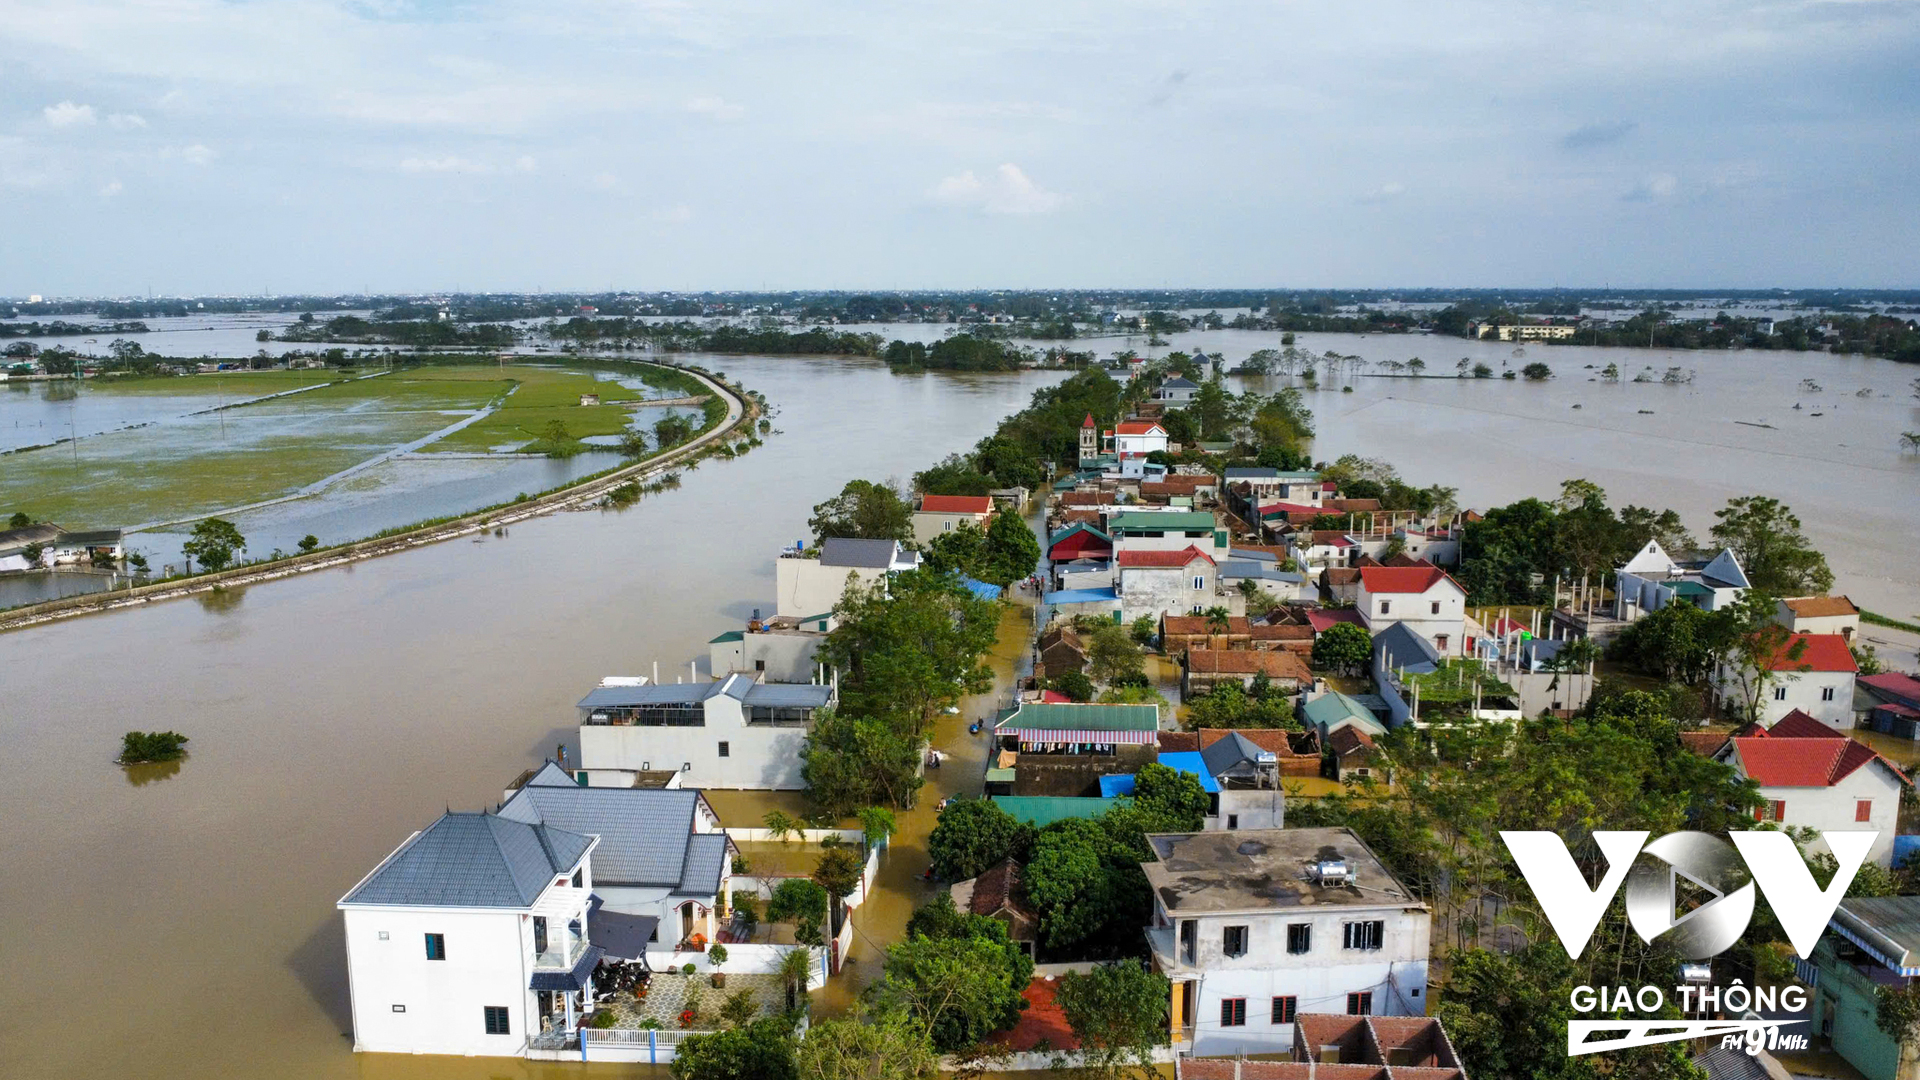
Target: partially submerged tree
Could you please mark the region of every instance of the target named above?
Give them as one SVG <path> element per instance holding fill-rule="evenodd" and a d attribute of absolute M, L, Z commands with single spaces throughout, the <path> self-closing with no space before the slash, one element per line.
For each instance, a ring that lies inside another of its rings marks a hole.
<path fill-rule="evenodd" d="M 890 484 L 857 479 L 846 483 L 839 495 L 815 506 L 808 524 L 817 540 L 832 538 L 887 539 L 906 541 L 911 539 L 913 507 L 910 501 Z"/>
<path fill-rule="evenodd" d="M 245 549 L 247 541 L 232 522 L 218 518 L 207 518 L 196 524 L 189 539 L 182 546 L 182 552 L 190 559 L 197 560 L 205 571 L 217 572 L 227 567 L 233 560 L 236 553 Z"/>

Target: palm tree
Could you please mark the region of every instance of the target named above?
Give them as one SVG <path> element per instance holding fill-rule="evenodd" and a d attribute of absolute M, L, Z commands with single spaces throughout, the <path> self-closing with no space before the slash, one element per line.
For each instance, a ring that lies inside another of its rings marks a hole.
<path fill-rule="evenodd" d="M 1229 631 L 1231 618 L 1229 609 L 1222 606 L 1215 606 L 1207 609 L 1204 613 L 1210 633 L 1224 635 Z"/>
<path fill-rule="evenodd" d="M 806 989 L 813 972 L 813 957 L 810 949 L 804 946 L 797 946 L 782 957 L 776 972 L 785 986 L 787 1012 L 794 1012 L 798 1006 L 799 993 Z"/>
<path fill-rule="evenodd" d="M 776 810 L 768 812 L 763 819 L 763 824 L 773 838 L 785 842 L 800 828 L 794 819 L 782 812 Z"/>

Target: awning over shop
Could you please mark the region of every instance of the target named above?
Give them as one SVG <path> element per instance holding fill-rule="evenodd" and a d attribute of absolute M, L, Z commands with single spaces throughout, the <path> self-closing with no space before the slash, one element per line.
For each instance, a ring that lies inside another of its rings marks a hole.
<path fill-rule="evenodd" d="M 641 958 L 655 933 L 659 919 L 655 916 L 640 915 L 600 908 L 591 913 L 589 920 L 589 940 L 612 958 L 629 960 Z"/>
<path fill-rule="evenodd" d="M 590 976 L 606 951 L 599 946 L 589 945 L 570 971 L 555 970 L 537 971 L 531 977 L 529 989 L 536 991 L 576 991 L 585 987 Z"/>
<path fill-rule="evenodd" d="M 1134 744 L 1145 745 L 1157 743 L 1156 731 L 1126 731 L 1087 729 L 998 728 L 995 734 L 1014 737 L 1023 743 L 1096 744 Z"/>

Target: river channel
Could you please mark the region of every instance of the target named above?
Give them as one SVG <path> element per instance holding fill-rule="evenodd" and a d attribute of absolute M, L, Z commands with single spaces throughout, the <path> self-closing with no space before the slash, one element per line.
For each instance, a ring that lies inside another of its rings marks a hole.
<path fill-rule="evenodd" d="M 0 1076 L 490 1078 L 547 1075 L 521 1062 L 352 1055 L 348 1038 L 344 962 L 334 901 L 394 846 L 447 808 L 491 807 L 514 774 L 574 736 L 572 704 L 604 674 L 683 671 L 715 633 L 738 627 L 755 607 L 771 609 L 773 560 L 780 546 L 803 534 L 810 509 L 853 477 L 904 478 L 947 453 L 967 448 L 1059 374 L 894 377 L 874 362 L 697 358 L 766 394 L 778 408 L 768 445 L 734 461 L 707 460 L 676 490 L 645 498 L 627 511 L 566 513 L 513 526 L 506 537 L 450 543 L 238 592 L 77 619 L 0 638 L 0 737 L 9 748 L 0 772 L 14 821 L 0 841 L 0 949 L 10 973 L 0 986 Z M 189 760 L 170 775 L 132 775 L 109 763 L 127 729 L 177 728 L 191 737 Z"/>
<path fill-rule="evenodd" d="M 892 376 L 878 363 L 803 358 L 689 357 L 769 396 L 780 433 L 740 460 L 704 462 L 681 486 L 620 512 L 567 513 L 514 526 L 506 536 L 443 544 L 228 594 L 70 620 L 0 637 L 0 782 L 13 818 L 0 841 L 0 948 L 10 975 L 0 987 L 0 1075 L 28 1077 L 367 1077 L 409 1080 L 581 1075 L 578 1070 L 491 1059 L 397 1058 L 349 1053 L 343 954 L 333 902 L 397 843 L 445 809 L 492 806 L 508 779 L 574 736 L 572 703 L 603 674 L 683 671 L 711 636 L 770 606 L 774 553 L 804 533 L 809 509 L 853 477 L 900 478 L 974 442 L 1059 374 Z M 1726 496 L 1761 491 L 1790 501 L 1861 605 L 1908 617 L 1920 607 L 1920 581 L 1907 555 L 1920 526 L 1920 461 L 1894 448 L 1898 430 L 1920 428 L 1907 385 L 1915 371 L 1885 362 L 1795 354 L 1701 354 L 1534 348 L 1558 373 L 1552 383 L 1357 378 L 1310 395 L 1320 423 L 1317 457 L 1355 451 L 1392 460 L 1412 482 L 1454 484 L 1468 506 L 1552 493 L 1568 475 L 1605 483 L 1616 501 L 1679 508 L 1701 536 Z M 1384 359 L 1424 355 L 1431 370 L 1465 355 L 1518 362 L 1511 348 L 1439 339 L 1302 335 L 1301 346 Z M 133 775 L 109 763 L 124 730 L 174 728 L 191 735 L 190 758 L 178 768 Z M 1691 386 L 1589 383 L 1584 366 L 1614 361 L 1629 373 L 1677 364 L 1699 372 Z M 1278 335 L 1182 335 L 1239 358 Z M 1125 341 L 1075 343 L 1107 354 Z"/>

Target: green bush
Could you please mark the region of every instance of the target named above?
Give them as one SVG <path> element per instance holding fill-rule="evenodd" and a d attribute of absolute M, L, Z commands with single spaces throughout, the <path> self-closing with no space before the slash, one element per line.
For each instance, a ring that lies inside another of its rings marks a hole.
<path fill-rule="evenodd" d="M 123 748 L 119 761 L 123 764 L 177 760 L 184 755 L 183 746 L 189 738 L 176 732 L 150 732 L 128 731 L 123 738 Z"/>

